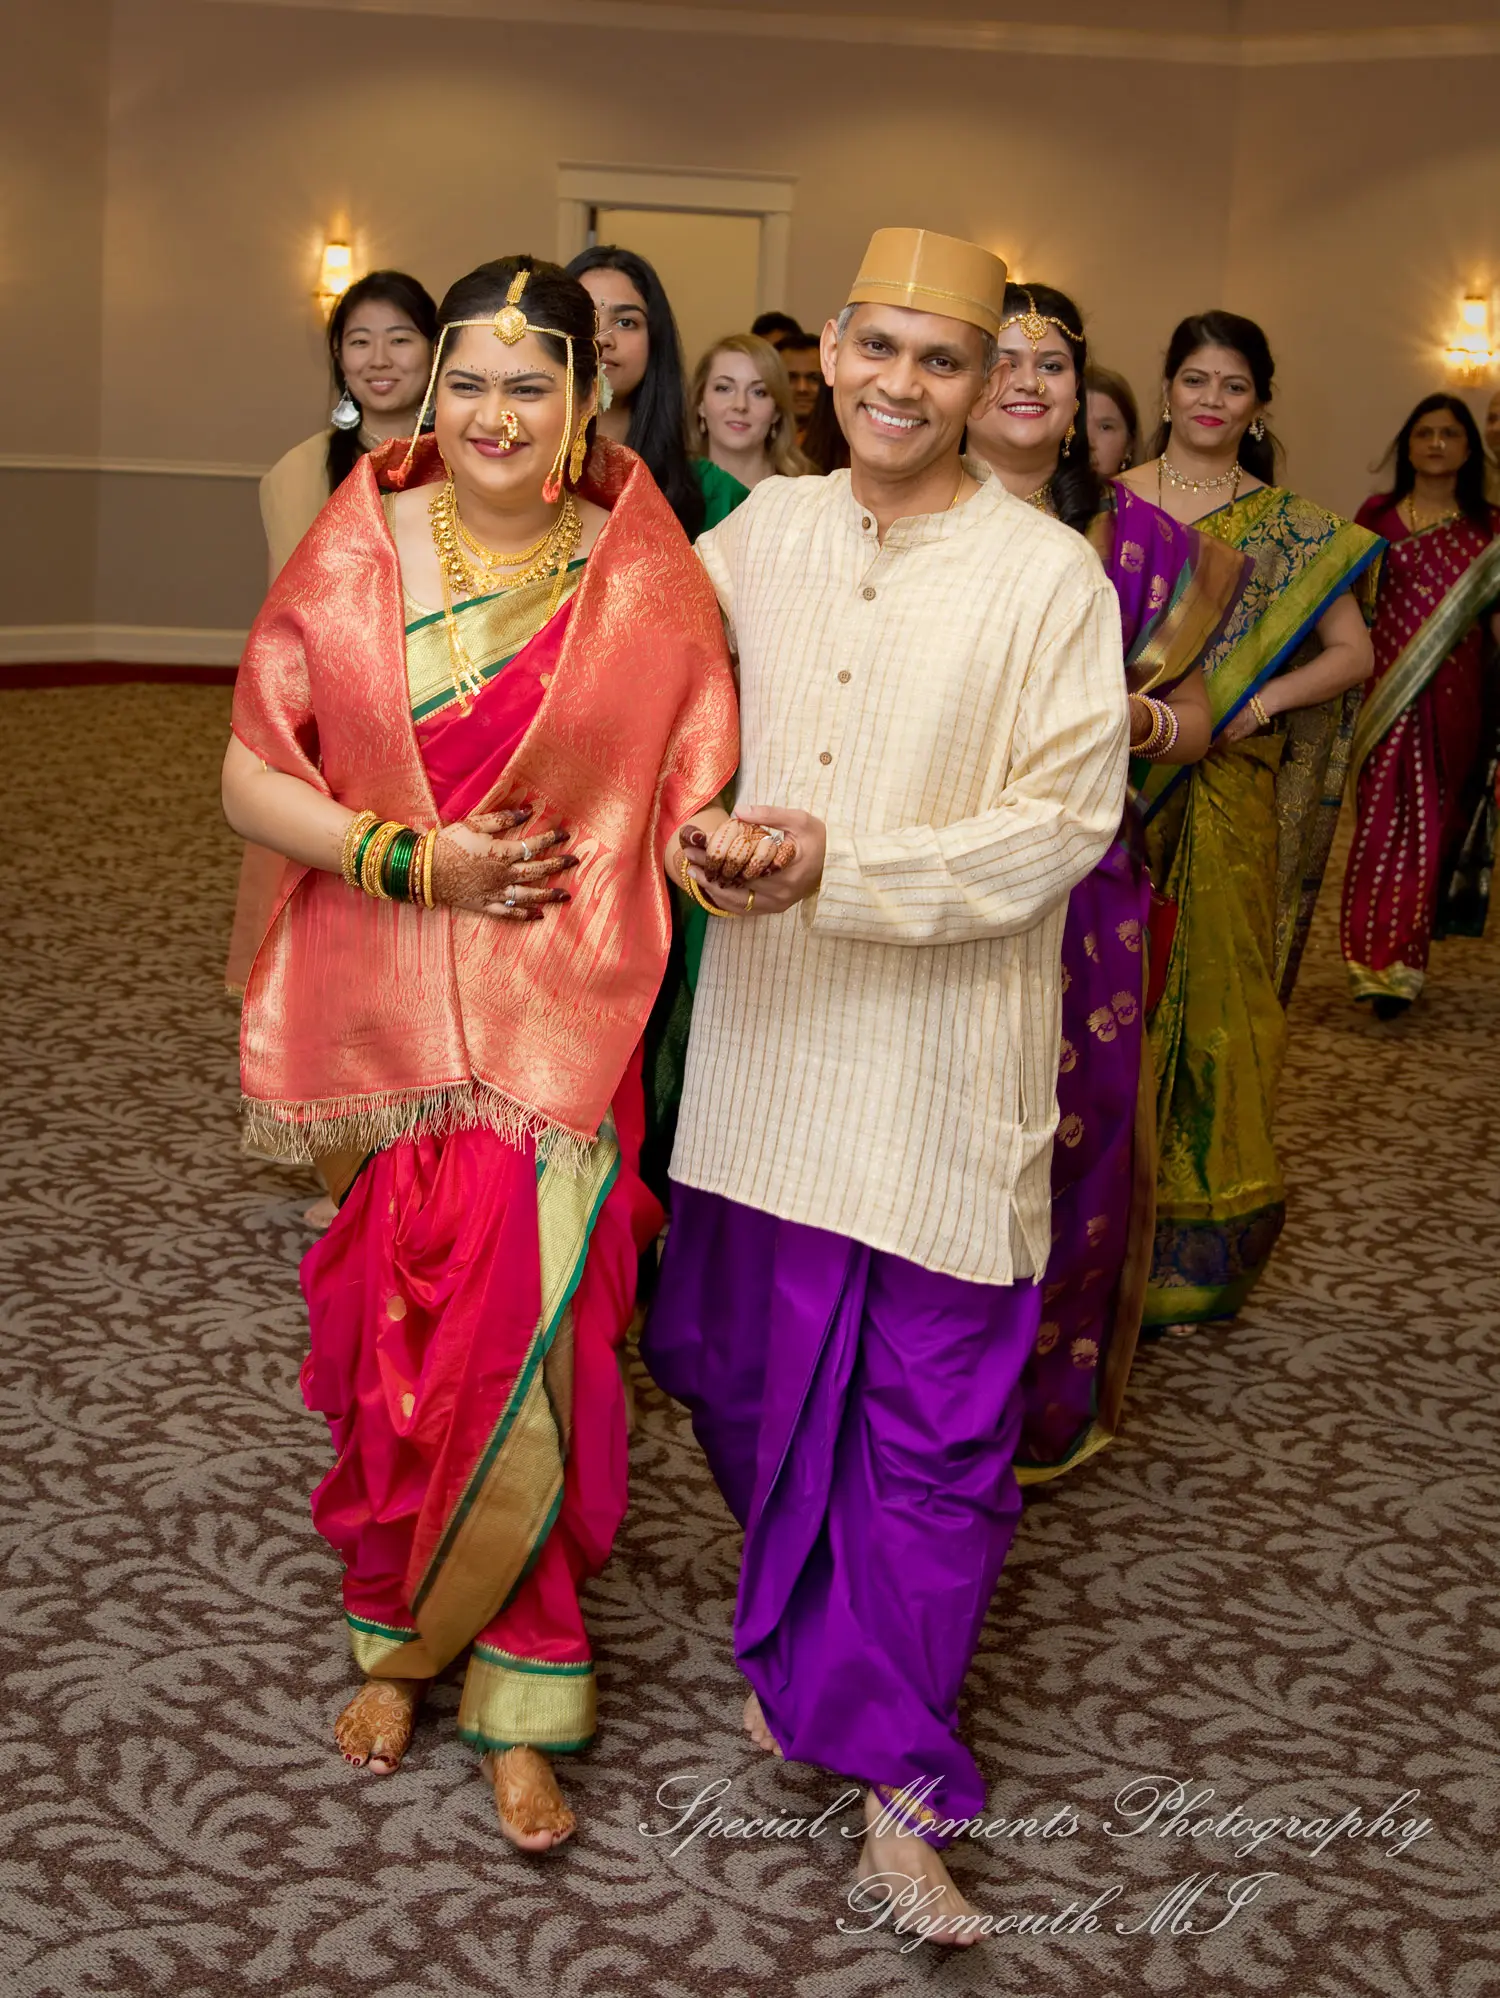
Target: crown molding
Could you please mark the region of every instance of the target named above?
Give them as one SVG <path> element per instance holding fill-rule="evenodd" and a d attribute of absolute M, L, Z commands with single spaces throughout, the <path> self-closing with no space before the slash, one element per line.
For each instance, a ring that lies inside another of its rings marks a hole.
<path fill-rule="evenodd" d="M 204 4 L 269 6 L 435 18 L 510 21 L 589 30 L 941 49 L 964 52 L 1123 62 L 1146 62 L 1253 69 L 1381 62 L 1455 60 L 1500 56 L 1500 24 L 1478 23 L 1273 35 L 1194 34 L 993 20 L 915 19 L 908 16 L 797 13 L 728 6 L 671 4 L 671 0 L 204 0 Z"/>

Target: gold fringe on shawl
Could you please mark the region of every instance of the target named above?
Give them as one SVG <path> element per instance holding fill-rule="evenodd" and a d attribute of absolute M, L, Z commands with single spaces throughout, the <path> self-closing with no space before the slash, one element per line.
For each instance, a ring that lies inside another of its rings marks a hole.
<path fill-rule="evenodd" d="M 462 1129 L 489 1128 L 513 1144 L 534 1143 L 538 1158 L 573 1176 L 585 1172 L 597 1141 L 558 1125 L 543 1114 L 478 1081 L 466 1080 L 439 1089 L 396 1092 L 386 1096 L 361 1095 L 318 1102 L 268 1102 L 242 1095 L 243 1146 L 249 1153 L 287 1163 L 311 1164 L 338 1153 L 356 1154 L 361 1158 L 396 1141 L 422 1134 L 444 1136 Z"/>

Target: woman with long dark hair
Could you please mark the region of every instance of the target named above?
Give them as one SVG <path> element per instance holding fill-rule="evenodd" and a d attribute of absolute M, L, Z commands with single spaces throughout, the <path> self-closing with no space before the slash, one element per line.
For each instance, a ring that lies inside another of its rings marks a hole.
<path fill-rule="evenodd" d="M 335 1222 L 301 1267 L 311 1333 L 302 1391 L 329 1423 L 337 1457 L 313 1496 L 314 1522 L 343 1559 L 346 1630 L 363 1683 L 333 1730 L 347 1760 L 381 1774 L 400 1764 L 427 1686 L 466 1653 L 458 1733 L 481 1753 L 505 1836 L 531 1853 L 558 1845 L 574 1827 L 547 1756 L 584 1745 L 594 1730 L 595 1680 L 578 1588 L 605 1562 L 625 1505 L 625 1417 L 617 1351 L 633 1312 L 637 1257 L 662 1220 L 636 1169 L 642 1124 L 639 1042 L 668 953 L 665 853 L 687 819 L 720 791 L 738 757 L 733 686 L 714 591 L 641 462 L 593 433 L 599 370 L 592 299 L 557 266 L 514 256 L 481 267 L 451 288 L 442 305 L 432 435 L 387 443 L 358 462 L 292 555 L 255 623 L 240 667 L 222 795 L 234 829 L 287 856 L 286 884 L 244 995 L 241 1082 L 251 1137 L 269 1155 L 320 1161 L 340 1203 Z"/>
<path fill-rule="evenodd" d="M 1500 509 L 1487 501 L 1483 445 L 1474 418 L 1459 397 L 1440 393 L 1426 396 L 1407 417 L 1383 462 L 1394 466 L 1391 487 L 1365 501 L 1356 519 L 1388 541 L 1374 623 L 1375 678 L 1356 725 L 1352 757 L 1358 817 L 1343 884 L 1342 945 L 1354 996 L 1387 1020 L 1404 1012 L 1422 990 L 1432 938 L 1484 933 L 1496 829 L 1496 698 L 1485 673 L 1500 631 Z"/>
<path fill-rule="evenodd" d="M 1285 1220 L 1284 1188 L 1271 1121 L 1285 1038 L 1285 1013 L 1333 836 L 1361 690 L 1374 662 L 1367 626 L 1382 545 L 1378 537 L 1276 484 L 1276 443 L 1265 422 L 1274 386 L 1274 362 L 1262 328 L 1240 315 L 1215 309 L 1180 322 L 1165 358 L 1162 417 L 1150 462 L 1123 475 L 1129 489 L 1255 561 L 1207 680 L 1215 746 L 1189 770 L 1156 769 L 1140 787 L 1153 878 L 1179 911 L 1163 992 L 1149 1025 L 1158 1094 L 1159 1161 L 1155 1253 L 1143 1320 L 1146 1328 L 1180 1330 L 1236 1314 L 1265 1267 Z"/>
<path fill-rule="evenodd" d="M 1104 1445 L 1116 1430 L 1140 1323 L 1151 1241 L 1154 1140 L 1150 1092 L 1141 1089 L 1150 893 L 1137 822 L 1129 808 L 1119 839 L 1092 873 L 1071 892 L 1063 938 L 1062 1059 L 1058 1082 L 1058 1129 L 1052 1156 L 1053 1238 L 1040 1336 L 1024 1377 L 1025 1411 L 1017 1472 L 1024 1482 L 1052 1476 Z M 1250 565 L 1219 542 L 1178 524 L 1118 483 L 1098 476 L 1081 405 L 1089 376 L 1084 324 L 1075 302 L 1052 287 L 1008 285 L 997 343 L 1010 375 L 995 407 L 969 425 L 969 447 L 1016 497 L 1088 538 L 1103 562 L 1119 601 L 1137 775 L 1159 763 L 1178 766 L 1195 761 L 1209 746 L 1209 710 L 1201 667 L 1244 588 Z"/>
<path fill-rule="evenodd" d="M 361 456 L 385 440 L 409 435 L 427 385 L 437 327 L 436 303 L 417 279 L 397 270 L 378 270 L 356 281 L 336 304 L 327 327 L 327 342 L 334 396 L 329 426 L 286 453 L 260 482 L 260 502 L 273 580 L 323 505 Z"/>
<path fill-rule="evenodd" d="M 612 397 L 600 420 L 602 434 L 627 445 L 643 459 L 690 540 L 723 517 L 745 497 L 744 488 L 706 460 L 693 460 L 689 453 L 685 371 L 680 337 L 669 299 L 654 266 L 634 252 L 616 246 L 597 245 L 577 254 L 566 268 L 594 298 L 603 367 Z"/>

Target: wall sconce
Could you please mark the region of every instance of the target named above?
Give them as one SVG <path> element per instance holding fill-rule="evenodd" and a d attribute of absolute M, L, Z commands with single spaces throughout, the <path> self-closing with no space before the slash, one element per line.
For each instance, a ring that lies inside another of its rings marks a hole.
<path fill-rule="evenodd" d="M 350 244 L 344 241 L 329 241 L 324 244 L 321 255 L 319 287 L 315 295 L 324 319 L 328 320 L 339 300 L 348 290 L 353 280 L 353 253 Z"/>
<path fill-rule="evenodd" d="M 1465 388 L 1481 387 L 1496 358 L 1491 339 L 1490 305 L 1487 297 L 1479 293 L 1470 293 L 1461 300 L 1458 324 L 1445 351 L 1444 359 L 1449 376 L 1454 385 Z"/>

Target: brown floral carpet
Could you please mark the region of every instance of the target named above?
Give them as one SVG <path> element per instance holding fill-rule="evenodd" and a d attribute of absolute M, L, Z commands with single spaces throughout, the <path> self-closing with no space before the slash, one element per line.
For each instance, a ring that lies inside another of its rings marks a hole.
<path fill-rule="evenodd" d="M 3 1129 L 3 1763 L 0 1778 L 0 1990 L 7 1994 L 278 1994 L 278 1998 L 488 1998 L 488 1994 L 868 1998 L 900 1993 L 1320 1998 L 1492 1998 L 1500 1989 L 1494 1861 L 1500 1666 L 1495 1555 L 1500 1496 L 1500 948 L 1442 947 L 1430 999 L 1402 1025 L 1379 1028 L 1344 1002 L 1327 903 L 1296 1002 L 1283 1120 L 1293 1215 L 1273 1272 L 1240 1327 L 1154 1348 L 1138 1363 L 1123 1442 L 1030 1505 L 969 1686 L 968 1720 L 1004 1831 L 959 1851 L 955 1870 L 1000 1931 L 961 1959 L 913 1948 L 842 1902 L 853 1855 L 836 1822 L 817 1838 L 662 1837 L 698 1787 L 723 1779 L 725 1813 L 816 1817 L 839 1786 L 757 1758 L 735 1729 L 740 1698 L 727 1649 L 737 1538 L 678 1414 L 643 1387 L 630 1522 L 589 1607 L 601 1661 L 601 1734 L 569 1774 L 583 1829 L 565 1854 L 530 1863 L 504 1847 L 443 1689 L 400 1774 L 377 1782 L 344 1767 L 328 1730 L 351 1675 L 334 1609 L 336 1570 L 306 1511 L 328 1447 L 296 1390 L 304 1333 L 295 1276 L 309 1186 L 236 1150 L 234 1016 L 217 992 L 237 856 L 215 806 L 228 696 L 218 688 L 131 686 L 3 693 Z M 1174 1779 L 1193 1797 L 1180 1830 L 1140 1809 Z"/>

